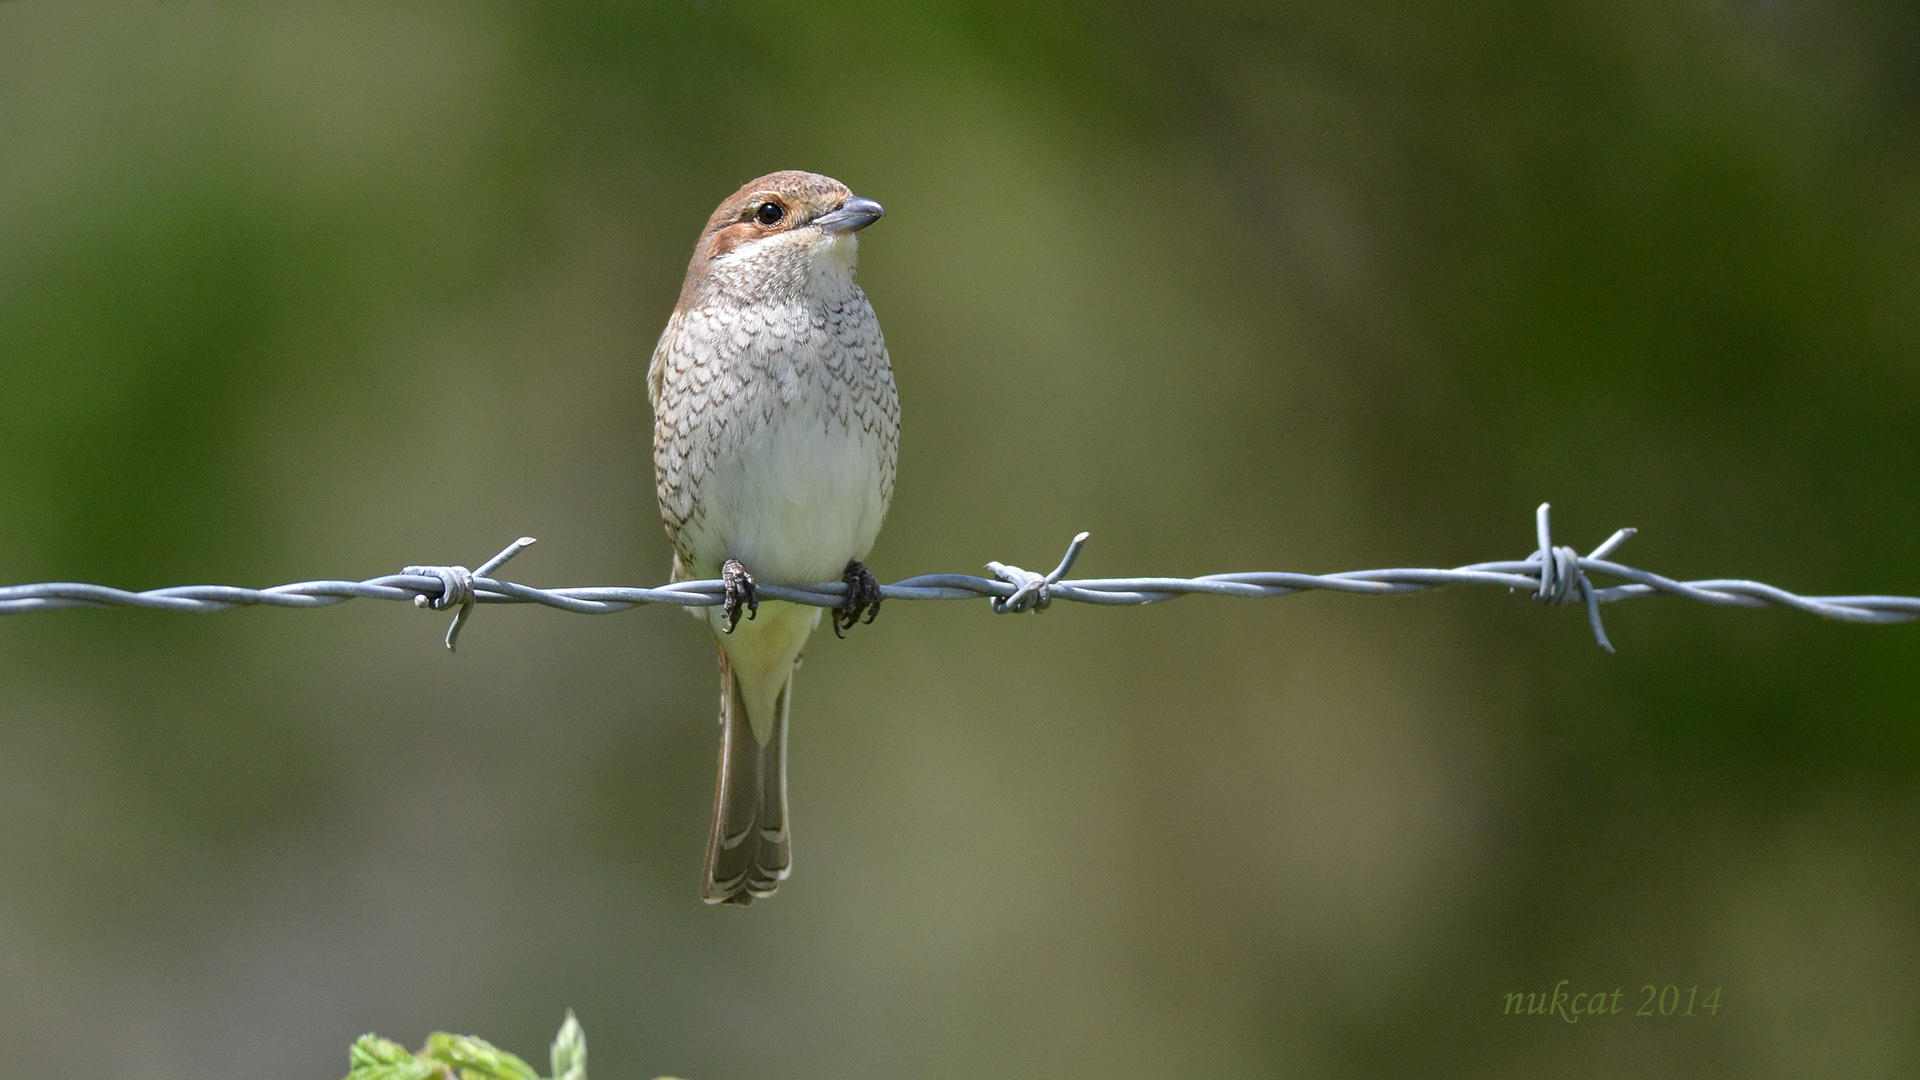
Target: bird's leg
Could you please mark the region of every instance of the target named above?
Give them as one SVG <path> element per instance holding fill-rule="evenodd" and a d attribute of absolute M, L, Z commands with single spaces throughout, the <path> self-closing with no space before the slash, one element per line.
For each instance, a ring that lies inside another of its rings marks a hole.
<path fill-rule="evenodd" d="M 745 603 L 750 621 L 757 615 L 758 601 L 756 582 L 739 560 L 728 559 L 722 567 L 722 578 L 724 585 L 723 615 L 727 621 L 726 633 L 731 634 L 740 619 L 741 604 Z"/>
<path fill-rule="evenodd" d="M 883 599 L 880 585 L 864 565 L 857 560 L 848 562 L 842 577 L 848 591 L 844 606 L 832 611 L 834 631 L 838 637 L 844 637 L 843 630 L 855 626 L 864 610 L 866 623 L 871 623 L 878 614 Z"/>

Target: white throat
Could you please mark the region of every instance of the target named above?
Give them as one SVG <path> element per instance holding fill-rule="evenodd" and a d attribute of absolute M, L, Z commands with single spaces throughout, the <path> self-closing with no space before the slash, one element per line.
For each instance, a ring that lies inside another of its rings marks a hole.
<path fill-rule="evenodd" d="M 856 267 L 858 243 L 855 234 L 824 235 L 815 229 L 805 229 L 748 243 L 711 261 L 708 278 L 715 295 L 735 304 L 800 304 L 840 301 L 857 291 Z"/>

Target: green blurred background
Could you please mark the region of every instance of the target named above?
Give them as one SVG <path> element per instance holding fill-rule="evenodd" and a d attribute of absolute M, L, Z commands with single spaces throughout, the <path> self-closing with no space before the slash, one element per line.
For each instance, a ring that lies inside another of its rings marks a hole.
<path fill-rule="evenodd" d="M 1088 575 L 1451 565 L 1528 553 L 1535 503 L 1554 501 L 1557 540 L 1587 548 L 1623 524 L 1643 530 L 1621 556 L 1676 577 L 1749 576 L 1810 593 L 1920 592 L 1920 15 L 1910 3 L 1233 4 L 263 3 L 12 0 L 0 22 L 0 581 L 265 584 L 481 560 L 521 533 L 542 539 L 510 569 L 532 584 L 654 584 L 668 571 L 652 488 L 644 368 L 707 212 L 741 182 L 779 167 L 829 172 L 890 211 L 863 239 L 862 280 L 886 328 L 905 412 L 897 500 L 871 563 L 883 580 L 1001 560 L 1045 569 L 1083 528 Z M 83 611 L 0 618 L 0 1058 L 17 1077 L 338 1078 L 354 1035 L 471 1031 L 537 1059 L 568 1005 L 591 1035 L 596 1077 L 1910 1076 L 1920 1072 L 1920 631 L 1646 600 L 1608 612 L 1617 657 L 1596 650 L 1580 616 L 1493 591 L 1386 600 L 1322 596 L 994 618 L 982 604 L 898 605 L 846 642 L 816 640 L 800 683 L 791 761 L 798 869 L 776 899 L 743 912 L 696 899 L 716 750 L 712 645 L 689 619 L 657 608 L 598 618 L 488 607 L 447 655 L 443 619 L 389 603 L 209 616 Z M 1505 993 L 1624 988 L 1622 1015 L 1579 1022 L 1501 1016 Z M 1725 988 L 1716 1017 L 1632 1018 L 1643 984 Z"/>

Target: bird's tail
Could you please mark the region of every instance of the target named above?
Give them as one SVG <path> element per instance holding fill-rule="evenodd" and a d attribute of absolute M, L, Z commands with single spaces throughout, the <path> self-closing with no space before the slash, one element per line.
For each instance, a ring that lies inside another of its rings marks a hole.
<path fill-rule="evenodd" d="M 759 706 L 772 714 L 759 726 L 766 739 L 757 736 L 748 711 L 749 696 L 724 647 L 720 651 L 721 685 L 720 722 L 722 737 L 714 811 L 701 894 L 708 903 L 750 904 L 757 898 L 769 897 L 791 869 L 786 772 L 786 749 L 792 668 L 789 664 L 776 694 Z"/>

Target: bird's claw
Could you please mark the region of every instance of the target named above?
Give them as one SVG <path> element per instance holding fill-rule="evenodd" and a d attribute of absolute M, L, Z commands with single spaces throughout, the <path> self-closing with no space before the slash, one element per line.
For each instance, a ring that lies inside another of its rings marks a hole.
<path fill-rule="evenodd" d="M 738 560 L 730 559 L 724 563 L 721 574 L 724 587 L 723 615 L 727 623 L 724 633 L 731 634 L 740 620 L 742 604 L 746 607 L 750 621 L 757 616 L 758 600 L 756 583 L 751 575 Z"/>
<path fill-rule="evenodd" d="M 844 606 L 831 610 L 834 633 L 844 639 L 844 630 L 862 621 L 861 616 L 865 612 L 864 622 L 870 624 L 878 615 L 883 597 L 880 585 L 864 565 L 856 560 L 848 563 L 842 577 L 848 591 Z"/>

